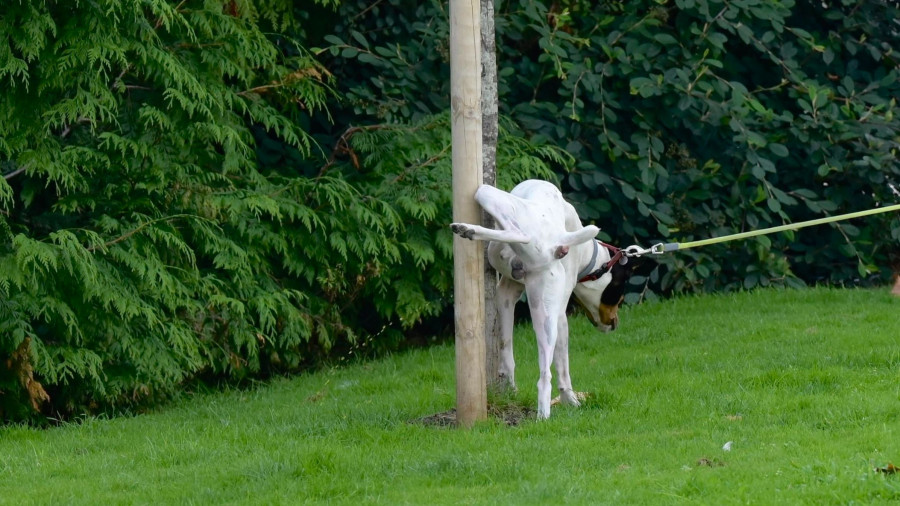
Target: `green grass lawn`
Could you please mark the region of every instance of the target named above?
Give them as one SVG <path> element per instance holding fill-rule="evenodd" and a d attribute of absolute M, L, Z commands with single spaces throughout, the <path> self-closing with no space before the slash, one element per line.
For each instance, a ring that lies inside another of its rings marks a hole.
<path fill-rule="evenodd" d="M 0 504 L 291 504 L 310 502 L 345 504 L 539 504 L 565 502 L 579 504 L 873 504 L 900 501 L 900 476 L 875 471 L 891 462 L 900 465 L 900 303 L 885 290 L 814 289 L 798 291 L 765 290 L 729 295 L 689 297 L 625 308 L 618 332 L 598 334 L 581 315 L 572 319 L 571 369 L 575 388 L 591 395 L 582 408 L 554 407 L 549 421 L 537 422 L 532 415 L 513 428 L 495 419 L 466 430 L 429 426 L 413 421 L 452 408 L 455 402 L 453 346 L 441 346 L 271 383 L 251 390 L 196 396 L 146 415 L 114 419 L 92 419 L 47 430 L 12 427 L 0 429 Z M 536 400 L 536 351 L 530 326 L 521 326 L 516 335 L 518 395 L 499 402 L 534 407 Z"/>

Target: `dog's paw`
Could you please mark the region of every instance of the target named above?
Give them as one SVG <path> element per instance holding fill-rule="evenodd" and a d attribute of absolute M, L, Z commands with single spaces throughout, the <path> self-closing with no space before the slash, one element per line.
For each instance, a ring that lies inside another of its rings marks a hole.
<path fill-rule="evenodd" d="M 518 391 L 513 375 L 506 371 L 503 365 L 500 365 L 501 370 L 498 374 L 497 386 L 500 390 L 504 390 L 513 393 L 517 393 Z"/>
<path fill-rule="evenodd" d="M 564 390 L 560 389 L 560 396 L 555 398 L 551 401 L 551 405 L 566 404 L 577 407 L 581 405 L 581 401 L 585 400 L 586 396 L 585 392 L 576 392 L 572 390 Z"/>
<path fill-rule="evenodd" d="M 453 223 L 450 225 L 452 231 L 456 234 L 464 238 L 469 240 L 473 239 L 474 234 L 474 230 L 470 228 L 466 224 L 460 223 Z"/>

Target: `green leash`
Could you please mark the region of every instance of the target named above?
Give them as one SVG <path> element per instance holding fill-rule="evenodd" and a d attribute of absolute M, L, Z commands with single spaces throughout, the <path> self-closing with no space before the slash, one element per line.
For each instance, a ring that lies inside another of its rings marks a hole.
<path fill-rule="evenodd" d="M 654 245 L 649 249 L 644 249 L 637 246 L 631 246 L 625 249 L 626 256 L 639 256 L 647 253 L 658 254 L 726 242 L 745 239 L 756 236 L 798 229 L 827 223 L 900 210 L 900 204 L 862 211 L 778 226 L 752 231 L 729 235 L 697 241 L 662 243 Z"/>

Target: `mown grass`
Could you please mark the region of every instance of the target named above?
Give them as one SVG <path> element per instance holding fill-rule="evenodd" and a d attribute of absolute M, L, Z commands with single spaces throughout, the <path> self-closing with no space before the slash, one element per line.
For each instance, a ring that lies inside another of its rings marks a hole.
<path fill-rule="evenodd" d="M 13 426 L 0 429 L 0 504 L 290 504 L 314 502 L 341 504 L 534 504 L 566 502 L 580 504 L 873 504 L 900 501 L 900 476 L 875 471 L 891 462 L 900 462 L 900 302 L 881 290 L 812 289 L 799 291 L 764 290 L 730 295 L 690 297 L 626 308 L 619 331 L 600 335 L 581 317 L 572 318 L 572 374 L 575 387 L 591 395 L 582 408 L 554 407 L 550 421 L 526 420 L 514 428 L 492 419 L 468 431 L 430 426 L 412 421 L 451 408 L 455 399 L 453 347 L 441 346 L 273 383 L 250 390 L 198 396 L 151 414 L 119 419 L 90 419 L 46 431 Z M 519 393 L 498 403 L 535 406 L 537 372 L 532 330 L 523 325 L 516 334 Z"/>

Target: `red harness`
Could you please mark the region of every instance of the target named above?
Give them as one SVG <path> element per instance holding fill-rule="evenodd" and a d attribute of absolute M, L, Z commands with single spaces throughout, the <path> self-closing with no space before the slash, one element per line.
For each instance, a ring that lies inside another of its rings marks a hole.
<path fill-rule="evenodd" d="M 612 267 L 622 259 L 625 253 L 622 249 L 598 240 L 597 242 L 608 250 L 611 256 L 610 260 L 599 268 L 578 280 L 579 283 L 596 280 L 604 274 L 612 269 Z"/>

